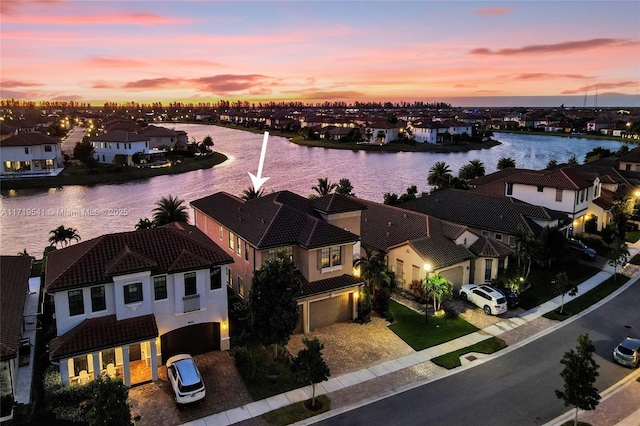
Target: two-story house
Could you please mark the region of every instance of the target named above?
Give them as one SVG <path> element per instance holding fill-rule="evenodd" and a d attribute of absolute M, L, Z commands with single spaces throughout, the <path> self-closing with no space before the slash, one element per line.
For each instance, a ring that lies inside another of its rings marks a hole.
<path fill-rule="evenodd" d="M 55 174 L 63 169 L 64 165 L 60 142 L 55 138 L 36 132 L 25 132 L 15 134 L 0 141 L 0 158 L 2 162 L 1 176 L 6 177 L 26 175 L 33 176 L 44 176 Z"/>
<path fill-rule="evenodd" d="M 408 290 L 411 281 L 424 279 L 428 273 L 438 273 L 453 283 L 456 290 L 460 289 L 461 285 L 469 283 L 487 283 L 496 278 L 501 271 L 508 266 L 508 258 L 512 251 L 507 245 L 494 239 L 479 235 L 464 226 L 441 220 L 429 215 L 379 203 L 358 199 L 366 208 L 361 215 L 361 243 L 363 248 L 371 249 L 379 253 L 384 253 L 389 267 L 395 274 L 400 287 Z"/>
<path fill-rule="evenodd" d="M 150 150 L 150 138 L 142 134 L 120 130 L 114 130 L 91 138 L 90 141 L 94 149 L 96 160 L 100 163 L 113 164 L 117 155 L 124 155 L 127 165 L 133 165 L 133 154 L 140 153 L 148 154 Z"/>
<path fill-rule="evenodd" d="M 256 199 L 244 200 L 227 193 L 221 192 L 191 202 L 195 212 L 195 225 L 233 257 L 236 262 L 226 272 L 226 283 L 231 290 L 245 300 L 249 297 L 253 275 L 266 259 L 283 252 L 292 259 L 297 267 L 303 282 L 302 294 L 298 299 L 301 317 L 297 332 L 306 332 L 337 322 L 353 320 L 357 315 L 357 299 L 361 280 L 353 274 L 353 254 L 359 250 L 360 212 L 365 207 L 350 197 L 334 195 L 311 200 L 288 191 L 280 191 Z"/>
<path fill-rule="evenodd" d="M 516 231 L 520 228 L 534 235 L 538 235 L 544 227 L 563 227 L 568 221 L 567 215 L 559 211 L 523 202 L 512 197 L 479 193 L 471 191 L 455 189 L 443 189 L 401 204 L 399 207 L 429 215 L 444 220 L 466 226 L 475 233 L 503 242 L 511 247 L 516 247 Z"/>
<path fill-rule="evenodd" d="M 173 148 L 177 146 L 186 146 L 188 142 L 186 132 L 182 131 L 177 131 L 172 129 L 151 125 L 141 128 L 137 133 L 149 138 L 149 149 L 154 150 L 161 150 L 165 148 Z"/>
<path fill-rule="evenodd" d="M 177 353 L 199 354 L 210 350 L 229 350 L 227 287 L 221 283 L 227 272 L 227 266 L 234 259 L 192 225 L 174 223 L 159 228 L 105 235 L 52 252 L 48 255 L 45 280 L 45 292 L 53 298 L 57 335 L 50 343 L 50 359 L 58 365 L 63 383 L 84 382 L 101 374 L 120 375 L 126 385 L 132 385 L 132 377 L 158 380 L 158 365 Z"/>
<path fill-rule="evenodd" d="M 377 143 L 375 144 L 385 145 L 398 139 L 399 131 L 399 125 L 385 121 L 376 121 L 366 126 L 364 131 L 365 137 L 368 142 Z"/>

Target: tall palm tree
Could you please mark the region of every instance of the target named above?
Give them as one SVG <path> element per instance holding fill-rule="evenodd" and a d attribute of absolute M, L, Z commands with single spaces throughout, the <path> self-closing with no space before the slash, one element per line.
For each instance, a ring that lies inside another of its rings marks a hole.
<path fill-rule="evenodd" d="M 374 253 L 372 249 L 365 248 L 365 255 L 359 258 L 354 261 L 354 266 L 359 266 L 361 270 L 361 274 L 363 279 L 369 286 L 373 293 L 376 289 L 393 287 L 394 281 L 393 276 L 386 263 L 384 253 Z"/>
<path fill-rule="evenodd" d="M 253 186 L 251 186 L 243 191 L 241 198 L 245 200 L 249 200 L 258 198 L 263 196 L 264 194 L 264 190 L 260 188 L 257 192 Z"/>
<path fill-rule="evenodd" d="M 330 182 L 328 178 L 318 178 L 318 184 L 311 187 L 315 192 L 315 194 L 312 194 L 312 197 L 325 196 L 331 194 L 333 190 L 337 188 L 338 184 Z"/>
<path fill-rule="evenodd" d="M 78 241 L 81 239 L 76 229 L 70 227 L 65 229 L 64 225 L 60 225 L 60 226 L 50 231 L 51 236 L 49 238 L 50 245 L 55 245 L 59 244 L 62 246 L 68 246 L 71 241 Z"/>
<path fill-rule="evenodd" d="M 452 176 L 450 167 L 442 161 L 437 162 L 431 167 L 427 178 L 428 184 L 436 188 L 437 189 L 441 189 L 447 187 L 449 183 L 453 176 Z"/>
<path fill-rule="evenodd" d="M 153 221 L 156 226 L 160 226 L 175 222 L 189 223 L 189 218 L 186 205 L 183 205 L 184 201 L 173 196 L 169 195 L 168 197 L 163 197 L 158 201 L 156 202 L 156 206 L 153 210 Z"/>
<path fill-rule="evenodd" d="M 342 195 L 349 196 L 356 196 L 353 192 L 353 187 L 349 179 L 347 178 L 341 178 L 335 192 Z"/>
<path fill-rule="evenodd" d="M 515 168 L 516 164 L 515 160 L 511 157 L 501 157 L 498 162 L 497 164 L 497 168 L 498 170 L 502 170 L 508 168 Z"/>

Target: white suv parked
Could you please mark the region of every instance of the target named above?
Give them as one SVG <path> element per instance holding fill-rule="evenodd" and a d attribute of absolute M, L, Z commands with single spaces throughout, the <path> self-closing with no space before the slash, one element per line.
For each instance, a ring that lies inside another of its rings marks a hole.
<path fill-rule="evenodd" d="M 484 310 L 487 315 L 496 315 L 501 314 L 507 311 L 507 302 L 502 293 L 487 285 L 478 286 L 474 284 L 466 284 L 461 287 L 460 293 L 460 298 L 464 301 L 468 300 Z"/>

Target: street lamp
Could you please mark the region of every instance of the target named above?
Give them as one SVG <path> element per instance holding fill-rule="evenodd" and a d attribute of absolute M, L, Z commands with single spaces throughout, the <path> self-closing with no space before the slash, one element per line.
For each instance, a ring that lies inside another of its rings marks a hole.
<path fill-rule="evenodd" d="M 424 268 L 426 272 L 425 281 L 425 289 L 428 284 L 429 274 L 432 268 L 431 264 L 425 262 L 424 267 Z M 425 290 L 425 323 L 428 323 L 428 298 Z"/>

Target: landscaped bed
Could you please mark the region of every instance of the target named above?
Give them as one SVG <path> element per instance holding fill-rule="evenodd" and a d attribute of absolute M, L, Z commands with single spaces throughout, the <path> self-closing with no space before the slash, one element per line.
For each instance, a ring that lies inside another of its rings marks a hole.
<path fill-rule="evenodd" d="M 503 340 L 496 337 L 493 337 L 488 339 L 467 347 L 443 355 L 432 359 L 431 361 L 437 365 L 449 369 L 455 368 L 461 366 L 460 357 L 468 353 L 474 352 L 488 354 L 496 352 L 507 347 L 508 346 Z"/>

